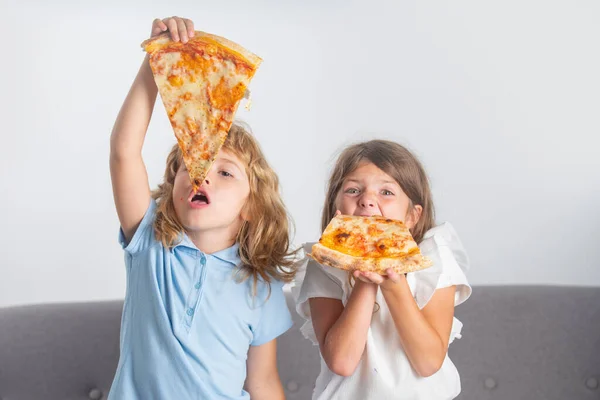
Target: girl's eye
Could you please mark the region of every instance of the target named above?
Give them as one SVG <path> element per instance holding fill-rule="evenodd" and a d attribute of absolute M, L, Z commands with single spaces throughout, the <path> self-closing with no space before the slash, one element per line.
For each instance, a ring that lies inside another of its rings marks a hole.
<path fill-rule="evenodd" d="M 218 173 L 225 177 L 232 177 L 233 175 L 226 171 L 223 170 Z"/>
<path fill-rule="evenodd" d="M 385 189 L 383 191 L 382 189 L 382 194 L 387 196 L 392 195 L 394 194 L 390 191 Z"/>
<path fill-rule="evenodd" d="M 351 189 L 347 189 L 345 192 L 349 194 L 355 194 L 359 193 L 358 189 L 354 188 L 349 188 Z"/>

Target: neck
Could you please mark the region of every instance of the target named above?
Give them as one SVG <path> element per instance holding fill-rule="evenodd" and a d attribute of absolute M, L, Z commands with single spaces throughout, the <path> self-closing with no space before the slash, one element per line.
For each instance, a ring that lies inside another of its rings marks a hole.
<path fill-rule="evenodd" d="M 197 248 L 204 253 L 211 254 L 231 247 L 236 241 L 236 234 L 227 230 L 208 230 L 206 231 L 201 231 L 187 232 L 187 235 Z"/>

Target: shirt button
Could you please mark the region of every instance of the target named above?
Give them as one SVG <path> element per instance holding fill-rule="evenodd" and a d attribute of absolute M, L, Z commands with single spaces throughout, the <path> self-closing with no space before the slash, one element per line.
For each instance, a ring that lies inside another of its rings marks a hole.
<path fill-rule="evenodd" d="M 202 266 L 205 266 L 206 262 L 206 258 L 203 256 L 202 255 L 200 262 Z"/>
<path fill-rule="evenodd" d="M 200 289 L 201 285 L 199 281 L 198 283 L 196 283 L 194 287 L 196 288 L 194 289 Z"/>
<path fill-rule="evenodd" d="M 192 316 L 194 313 L 194 309 L 192 308 L 188 308 L 187 313 L 188 316 Z"/>

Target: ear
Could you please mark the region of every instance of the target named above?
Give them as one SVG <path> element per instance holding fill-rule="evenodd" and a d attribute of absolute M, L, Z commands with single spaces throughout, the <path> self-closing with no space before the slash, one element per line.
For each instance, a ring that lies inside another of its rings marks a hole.
<path fill-rule="evenodd" d="M 405 220 L 406 225 L 410 229 L 414 227 L 418 222 L 421 217 L 423 209 L 421 205 L 416 205 L 414 206 L 408 210 Z"/>

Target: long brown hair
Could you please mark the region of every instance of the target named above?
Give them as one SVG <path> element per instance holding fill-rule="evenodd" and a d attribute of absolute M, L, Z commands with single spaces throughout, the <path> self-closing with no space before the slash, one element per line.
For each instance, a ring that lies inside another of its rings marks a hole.
<path fill-rule="evenodd" d="M 296 273 L 293 267 L 293 257 L 296 252 L 290 250 L 290 242 L 289 231 L 291 222 L 279 192 L 279 178 L 267 162 L 258 143 L 251 134 L 249 128 L 236 121 L 230 129 L 223 148 L 236 155 L 245 166 L 251 191 L 244 207 L 251 219 L 250 221 L 244 221 L 237 235 L 236 241 L 239 245 L 241 264 L 238 275 L 241 282 L 252 276 L 255 290 L 259 278 L 269 284 L 272 278 L 286 282 L 291 281 Z M 172 195 L 175 177 L 183 161 L 181 151 L 176 143 L 167 158 L 164 180 L 152 194 L 157 203 L 157 209 L 154 227 L 156 238 L 162 242 L 165 247 L 172 247 L 177 244 L 185 230 L 176 215 Z"/>
<path fill-rule="evenodd" d="M 423 166 L 419 161 L 407 148 L 393 141 L 381 140 L 372 140 L 352 145 L 343 150 L 337 160 L 329 180 L 322 214 L 321 225 L 323 231 L 334 216 L 336 211 L 335 201 L 346 177 L 351 173 L 364 161 L 369 161 L 393 178 L 400 186 L 410 200 L 412 207 L 419 205 L 423 208 L 420 218 L 410 231 L 417 243 L 421 241 L 425 233 L 434 226 L 434 209 L 429 182 Z"/>

